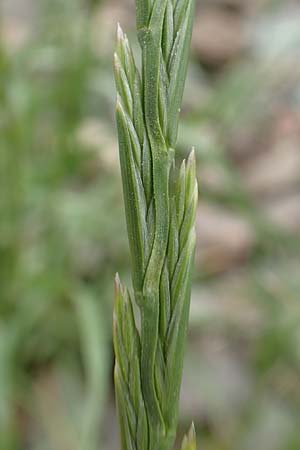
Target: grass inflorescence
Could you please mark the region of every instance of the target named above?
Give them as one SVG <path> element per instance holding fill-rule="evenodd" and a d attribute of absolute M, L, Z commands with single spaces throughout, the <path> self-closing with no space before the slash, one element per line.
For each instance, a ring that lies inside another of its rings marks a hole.
<path fill-rule="evenodd" d="M 194 227 L 198 194 L 194 152 L 192 151 L 187 161 L 183 161 L 180 170 L 175 169 L 175 150 L 181 104 L 188 63 L 194 11 L 194 0 L 137 0 L 137 31 L 142 54 L 142 69 L 138 70 L 128 39 L 118 25 L 117 48 L 115 55 L 115 74 L 117 90 L 117 119 L 122 180 L 132 267 L 133 294 L 122 286 L 117 276 L 116 283 L 116 300 L 114 316 L 114 342 L 116 358 L 115 381 L 123 450 L 171 450 L 175 440 L 178 418 L 178 406 L 182 374 L 183 360 L 189 313 L 191 276 L 196 238 Z M 193 428 L 183 443 L 183 449 L 195 448 Z M 135 305 L 139 308 L 141 326 L 136 326 Z"/>

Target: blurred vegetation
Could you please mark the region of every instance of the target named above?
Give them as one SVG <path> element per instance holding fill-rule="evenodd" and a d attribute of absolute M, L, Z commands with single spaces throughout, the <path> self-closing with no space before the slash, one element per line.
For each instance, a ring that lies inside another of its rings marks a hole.
<path fill-rule="evenodd" d="M 133 1 L 99 1 L 59 0 L 18 2 L 14 0 L 1 8 L 0 30 L 0 450 L 69 450 L 118 449 L 111 374 L 112 361 L 111 324 L 114 273 L 119 270 L 126 279 L 129 264 L 114 122 L 114 85 L 111 64 L 116 20 L 120 20 L 130 32 L 134 22 Z M 216 0 L 212 2 L 200 2 L 196 23 L 192 66 L 187 84 L 179 150 L 184 155 L 192 145 L 196 147 L 199 171 L 200 197 L 198 227 L 199 239 L 191 319 L 191 327 L 182 397 L 182 426 L 184 430 L 193 418 L 197 423 L 200 450 L 299 450 L 300 360 L 300 231 L 300 101 L 299 78 L 300 9 L 297 1 Z M 219 48 L 213 32 L 202 35 L 202 30 L 213 30 L 216 25 L 228 47 Z M 237 41 L 245 44 L 234 50 Z"/>

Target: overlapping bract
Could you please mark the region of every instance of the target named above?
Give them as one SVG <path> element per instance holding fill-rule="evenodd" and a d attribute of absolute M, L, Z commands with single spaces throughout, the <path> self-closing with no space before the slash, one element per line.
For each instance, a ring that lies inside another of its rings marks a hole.
<path fill-rule="evenodd" d="M 179 117 L 186 75 L 187 71 L 195 5 L 195 0 L 137 0 L 137 25 L 139 38 L 142 49 L 149 36 L 149 30 L 153 31 L 156 35 L 160 34 L 160 41 L 157 49 L 157 53 L 159 57 L 159 116 L 161 128 L 169 146 L 174 148 L 176 143 Z M 155 61 L 148 61 L 152 66 Z M 147 78 L 147 74 L 145 74 L 145 83 Z"/>
<path fill-rule="evenodd" d="M 120 418 L 121 438 L 122 449 L 131 450 L 140 450 L 140 448 L 148 449 L 148 426 L 145 408 L 141 386 L 140 365 L 140 338 L 135 323 L 133 307 L 129 292 L 122 287 L 117 274 L 115 281 L 115 302 L 113 328 L 116 358 L 115 369 L 115 383 L 118 408 Z"/>
<path fill-rule="evenodd" d="M 120 157 L 127 225 L 132 260 L 133 298 L 116 280 L 116 302 L 114 316 L 114 343 L 116 356 L 115 379 L 123 450 L 170 450 L 173 446 L 177 424 L 179 394 L 181 382 L 184 348 L 188 323 L 190 295 L 190 281 L 195 245 L 195 233 L 194 226 L 198 193 L 194 152 L 183 162 L 179 172 L 175 170 L 174 155 L 180 109 L 187 68 L 193 18 L 194 0 L 137 0 L 137 22 L 139 39 L 142 50 L 142 75 L 138 70 L 127 38 L 118 26 L 118 42 L 115 57 L 115 75 L 118 94 L 117 101 L 117 117 Z M 139 330 L 136 324 L 132 299 L 139 308 L 140 318 Z M 183 450 L 194 449 L 186 439 Z"/>

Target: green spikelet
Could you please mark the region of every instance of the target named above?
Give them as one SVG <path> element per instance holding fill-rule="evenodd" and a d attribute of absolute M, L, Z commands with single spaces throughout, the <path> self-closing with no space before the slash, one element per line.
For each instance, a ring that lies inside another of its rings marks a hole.
<path fill-rule="evenodd" d="M 194 424 L 192 424 L 188 434 L 184 437 L 182 445 L 181 450 L 196 450 L 196 435 L 195 431 Z"/>
<path fill-rule="evenodd" d="M 189 312 L 191 277 L 195 245 L 195 231 L 194 227 L 198 193 L 194 152 L 182 164 L 180 171 L 176 171 L 174 157 L 180 109 L 187 69 L 194 11 L 194 0 L 137 0 L 137 30 L 142 53 L 142 67 L 140 74 L 127 38 L 118 25 L 117 46 L 115 57 L 115 76 L 118 95 L 116 110 L 121 168 L 128 234 L 131 256 L 133 296 L 116 279 L 116 299 L 114 315 L 114 342 L 116 358 L 115 380 L 121 432 L 122 450 L 170 450 L 174 443 L 178 419 L 178 407 Z M 139 307 L 140 327 L 136 325 L 133 303 Z"/>

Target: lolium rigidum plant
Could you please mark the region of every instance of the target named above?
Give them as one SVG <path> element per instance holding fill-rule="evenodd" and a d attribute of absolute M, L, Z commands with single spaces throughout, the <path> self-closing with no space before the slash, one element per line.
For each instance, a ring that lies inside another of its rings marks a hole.
<path fill-rule="evenodd" d="M 123 287 L 117 274 L 116 281 L 116 296 L 114 312 L 115 383 L 122 450 L 169 450 L 173 448 L 178 422 L 178 408 L 190 303 L 191 277 L 196 239 L 194 227 L 198 195 L 194 152 L 192 151 L 187 161 L 183 161 L 179 170 L 175 169 L 175 151 L 180 111 L 187 70 L 195 4 L 195 0 L 136 0 L 138 38 L 142 54 L 142 69 L 138 69 L 127 37 L 118 25 L 117 44 L 114 63 L 117 92 L 117 104 L 116 109 L 123 190 L 131 257 L 133 292 Z M 182 450 L 196 450 L 194 425 L 183 441 Z"/>

